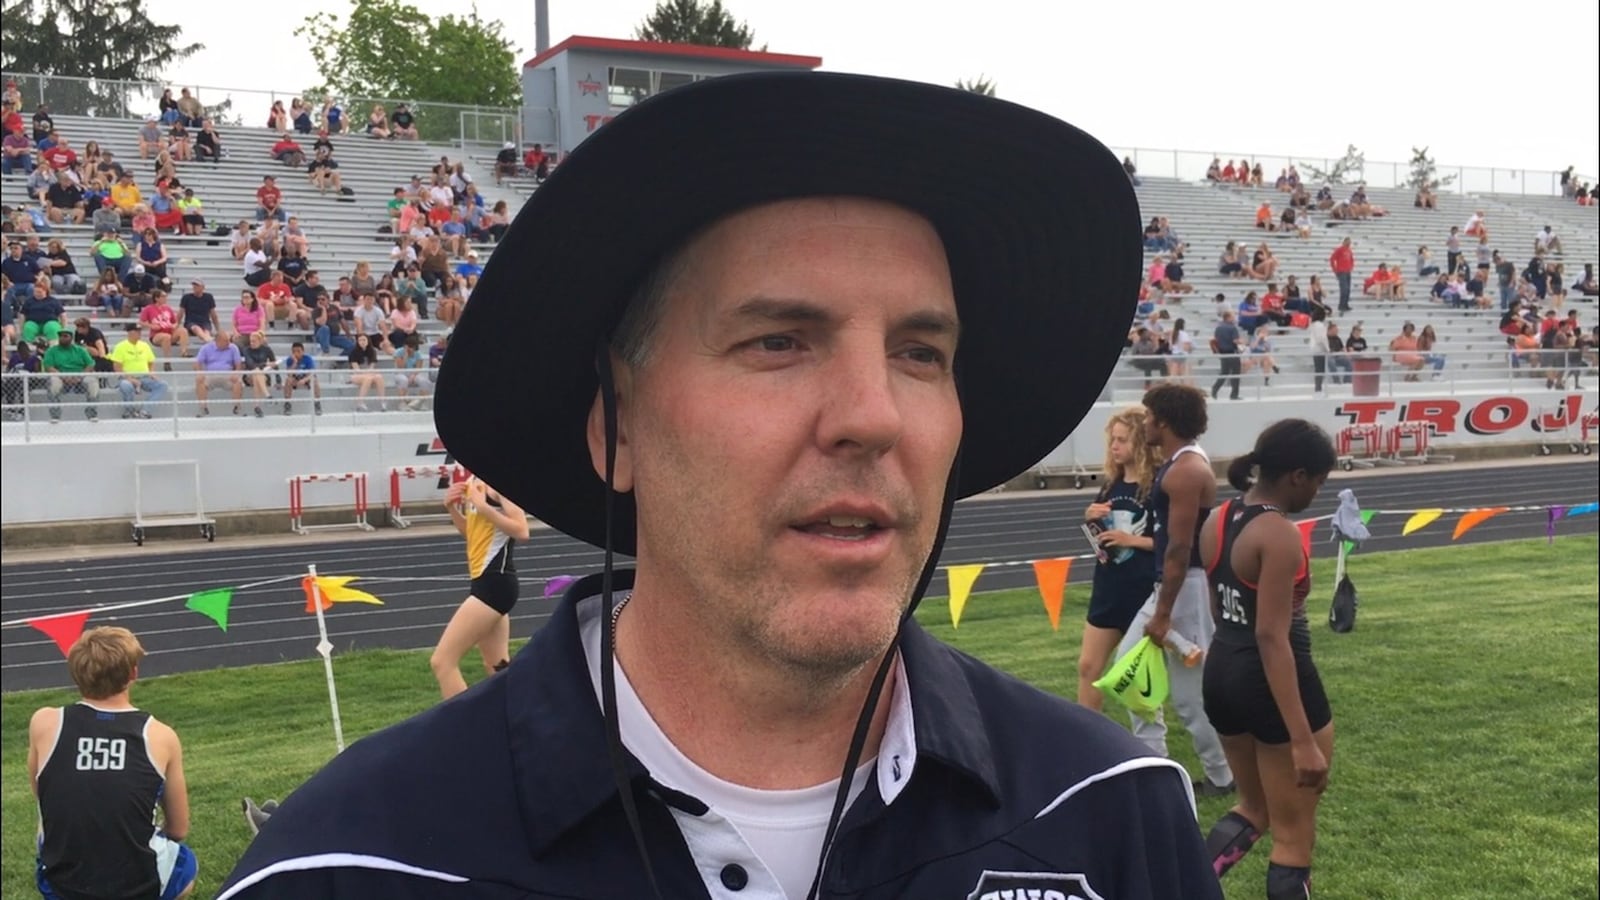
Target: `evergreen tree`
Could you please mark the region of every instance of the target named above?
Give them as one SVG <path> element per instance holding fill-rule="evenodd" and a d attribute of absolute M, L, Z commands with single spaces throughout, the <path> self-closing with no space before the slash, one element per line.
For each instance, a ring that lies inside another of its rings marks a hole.
<path fill-rule="evenodd" d="M 700 0 L 661 0 L 653 11 L 635 30 L 637 40 L 668 43 L 679 43 L 749 50 L 754 41 L 754 34 L 747 24 L 736 21 L 723 6 L 721 0 L 711 0 L 707 3 Z"/>

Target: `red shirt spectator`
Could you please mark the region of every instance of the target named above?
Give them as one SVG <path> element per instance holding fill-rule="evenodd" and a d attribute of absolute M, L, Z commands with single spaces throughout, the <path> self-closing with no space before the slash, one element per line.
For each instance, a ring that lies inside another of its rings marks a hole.
<path fill-rule="evenodd" d="M 78 160 L 74 151 L 67 147 L 63 143 L 52 147 L 42 154 L 42 159 L 57 171 L 74 166 Z"/>
<path fill-rule="evenodd" d="M 1355 267 L 1355 262 L 1353 251 L 1347 243 L 1341 243 L 1331 254 L 1328 261 L 1333 272 L 1338 273 L 1352 273 Z"/>
<path fill-rule="evenodd" d="M 437 230 L 444 224 L 451 221 L 452 213 L 451 208 L 443 204 L 436 204 L 429 209 L 427 216 L 427 221 Z"/>
<path fill-rule="evenodd" d="M 281 191 L 276 185 L 274 180 L 270 180 L 265 181 L 256 193 L 259 206 L 269 210 L 275 209 L 281 201 Z"/>
<path fill-rule="evenodd" d="M 1284 298 L 1278 293 L 1274 291 L 1269 291 L 1260 299 L 1260 307 L 1263 312 L 1282 313 L 1284 310 Z"/>
<path fill-rule="evenodd" d="M 258 299 L 261 303 L 276 306 L 280 306 L 289 304 L 292 293 L 290 286 L 286 283 L 275 279 L 261 286 L 257 292 Z"/>
<path fill-rule="evenodd" d="M 152 304 L 147 306 L 140 312 L 139 321 L 148 328 L 152 334 L 173 334 L 177 325 L 177 316 L 174 308 L 166 304 Z"/>

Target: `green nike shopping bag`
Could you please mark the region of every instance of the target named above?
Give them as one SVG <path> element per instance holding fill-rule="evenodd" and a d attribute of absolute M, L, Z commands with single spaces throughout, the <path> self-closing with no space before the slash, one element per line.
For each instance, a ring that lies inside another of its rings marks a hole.
<path fill-rule="evenodd" d="M 1145 636 L 1114 664 L 1108 672 L 1093 685 L 1103 692 L 1116 698 L 1131 711 L 1146 718 L 1152 718 L 1160 710 L 1168 695 L 1169 683 L 1164 649 Z"/>

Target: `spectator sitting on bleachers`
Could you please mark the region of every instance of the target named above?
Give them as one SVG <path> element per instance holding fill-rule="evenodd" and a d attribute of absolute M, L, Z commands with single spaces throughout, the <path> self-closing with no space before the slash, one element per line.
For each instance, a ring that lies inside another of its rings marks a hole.
<path fill-rule="evenodd" d="M 149 205 L 155 220 L 155 229 L 159 231 L 170 231 L 181 234 L 183 223 L 183 215 L 177 206 L 176 199 L 170 194 L 170 189 L 166 183 L 159 183 L 154 197 L 152 197 Z"/>
<path fill-rule="evenodd" d="M 1433 378 L 1438 379 L 1448 360 L 1444 354 L 1434 351 L 1438 340 L 1432 324 L 1424 326 L 1417 339 L 1417 351 L 1422 354 L 1425 364 L 1433 369 Z"/>
<path fill-rule="evenodd" d="M 162 356 L 170 356 L 175 342 L 180 356 L 188 356 L 188 330 L 179 327 L 179 311 L 169 303 L 169 292 L 159 289 L 152 294 L 151 301 L 138 315 L 139 322 L 148 330 L 149 340 L 158 350 Z"/>
<path fill-rule="evenodd" d="M 312 114 L 313 107 L 309 102 L 299 98 L 293 98 L 289 112 L 289 120 L 294 130 L 299 134 L 306 135 L 310 134 L 314 129 Z"/>
<path fill-rule="evenodd" d="M 43 203 L 47 191 L 56 181 L 56 174 L 49 166 L 39 166 L 30 173 L 26 181 L 25 188 L 27 197 Z M 69 177 L 75 177 L 69 171 Z"/>
<path fill-rule="evenodd" d="M 277 186 L 275 176 L 269 174 L 263 176 L 262 185 L 255 191 L 257 200 L 256 217 L 258 222 L 271 218 L 280 221 L 287 221 L 288 212 L 281 206 L 282 194 L 281 189 Z"/>
<path fill-rule="evenodd" d="M 393 299 L 395 309 L 388 315 L 389 330 L 381 343 L 385 344 L 390 348 L 399 348 L 408 336 L 414 336 L 417 332 L 419 324 L 419 315 L 410 297 L 400 296 Z"/>
<path fill-rule="evenodd" d="M 331 150 L 327 148 L 322 148 L 315 151 L 315 156 L 307 166 L 308 181 L 319 190 L 319 194 L 325 194 L 331 188 L 337 194 L 342 194 L 343 190 L 342 177 L 339 171 L 339 164 L 333 157 Z"/>
<path fill-rule="evenodd" d="M 31 286 L 42 270 L 39 261 L 24 254 L 24 244 L 17 240 L 9 240 L 7 246 L 7 255 L 0 263 L 0 270 L 12 281 L 14 293 L 21 295 L 25 286 Z"/>
<path fill-rule="evenodd" d="M 240 301 L 231 314 L 231 319 L 236 343 L 243 345 L 250 335 L 266 331 L 270 314 L 254 291 L 248 287 L 241 290 Z"/>
<path fill-rule="evenodd" d="M 1129 337 L 1130 361 L 1131 365 L 1142 374 L 1144 386 L 1148 388 L 1153 378 L 1161 376 L 1165 371 L 1165 361 L 1158 356 L 1159 344 L 1155 336 L 1147 326 L 1139 325 Z"/>
<path fill-rule="evenodd" d="M 153 226 L 141 231 L 141 240 L 137 247 L 137 253 L 144 272 L 155 279 L 159 286 L 168 290 L 172 289 L 168 269 L 169 257 L 157 231 Z"/>
<path fill-rule="evenodd" d="M 1489 268 L 1485 265 L 1477 268 L 1465 282 L 1462 297 L 1464 307 L 1470 308 L 1487 309 L 1493 304 L 1488 295 Z"/>
<path fill-rule="evenodd" d="M 243 355 L 226 331 L 218 330 L 214 338 L 198 348 L 194 365 L 196 371 L 195 392 L 200 405 L 196 415 L 201 418 L 209 415 L 208 396 L 210 388 L 214 386 L 227 387 L 234 402 L 233 415 L 243 415 L 239 404 L 242 397 L 242 383 L 240 372 L 243 367 Z"/>
<path fill-rule="evenodd" d="M 1185 273 L 1182 264 L 1183 253 L 1176 253 L 1166 264 L 1161 278 L 1157 285 L 1165 295 L 1178 295 L 1187 294 L 1193 292 L 1193 286 L 1184 280 Z"/>
<path fill-rule="evenodd" d="M 176 207 L 179 213 L 181 233 L 191 236 L 198 236 L 202 234 L 206 226 L 203 203 L 192 188 L 185 187 L 181 198 L 176 201 Z"/>
<path fill-rule="evenodd" d="M 1426 364 L 1426 360 L 1418 351 L 1418 342 L 1415 325 L 1406 321 L 1402 326 L 1402 331 L 1390 341 L 1389 346 L 1394 364 L 1407 371 L 1404 381 L 1413 382 L 1420 380 L 1417 374 Z"/>
<path fill-rule="evenodd" d="M 1513 349 L 1510 357 L 1513 368 L 1518 369 L 1525 367 L 1532 369 L 1539 365 L 1541 350 L 1540 338 L 1534 324 L 1524 320 L 1514 314 L 1508 314 L 1509 322 L 1502 330 L 1513 329 L 1516 335 L 1508 340 Z"/>
<path fill-rule="evenodd" d="M 178 182 L 176 166 L 172 154 L 164 149 L 156 155 L 153 166 L 157 185 L 171 185 Z"/>
<path fill-rule="evenodd" d="M 272 272 L 269 281 L 259 287 L 259 297 L 267 312 L 268 321 L 274 328 L 278 319 L 289 320 L 302 328 L 310 329 L 310 313 L 300 302 L 293 292 L 293 286 L 286 281 L 285 272 L 280 269 Z"/>
<path fill-rule="evenodd" d="M 1286 309 L 1284 297 L 1280 294 L 1276 283 L 1267 283 L 1265 292 L 1260 300 L 1260 317 L 1279 327 L 1287 327 L 1290 322 L 1290 316 Z"/>
<path fill-rule="evenodd" d="M 1541 251 L 1547 254 L 1563 254 L 1562 243 L 1560 237 L 1554 233 L 1552 226 L 1547 224 L 1534 237 L 1534 248 L 1536 252 Z"/>
<path fill-rule="evenodd" d="M 305 272 L 304 280 L 293 288 L 294 295 L 308 312 L 314 309 L 318 298 L 328 294 L 327 287 L 320 282 L 320 273 L 314 269 L 310 269 Z"/>
<path fill-rule="evenodd" d="M 136 209 L 142 202 L 142 195 L 131 174 L 125 173 L 110 189 L 110 196 L 115 207 L 125 222 L 131 219 Z"/>
<path fill-rule="evenodd" d="M 1435 193 L 1431 184 L 1426 183 L 1418 188 L 1414 198 L 1414 208 L 1433 210 L 1437 208 L 1437 198 Z"/>
<path fill-rule="evenodd" d="M 103 310 L 112 316 L 119 317 L 123 315 L 127 301 L 120 279 L 116 269 L 108 267 L 102 270 L 98 279 L 85 296 L 85 304 L 92 309 Z"/>
<path fill-rule="evenodd" d="M 87 214 L 87 202 L 82 188 L 70 176 L 70 172 L 57 172 L 57 181 L 47 189 L 44 201 L 45 213 L 50 222 L 58 224 L 82 224 Z"/>
<path fill-rule="evenodd" d="M 1268 245 L 1263 241 L 1259 245 L 1252 258 L 1249 274 L 1254 278 L 1264 281 L 1270 281 L 1274 279 L 1279 262 Z"/>
<path fill-rule="evenodd" d="M 180 120 L 171 124 L 168 131 L 168 149 L 172 157 L 178 161 L 188 162 L 193 158 L 193 144 L 191 135 L 186 125 Z"/>
<path fill-rule="evenodd" d="M 271 372 L 277 369 L 278 365 L 276 354 L 268 343 L 265 334 L 259 331 L 249 335 L 240 351 L 246 380 L 250 383 L 256 403 L 253 408 L 254 417 L 261 418 L 265 414 L 260 403 L 270 395 Z"/>
<path fill-rule="evenodd" d="M 346 351 L 353 345 L 353 310 L 346 311 L 329 296 L 322 296 L 311 310 L 313 338 L 319 346 L 323 354 L 328 354 L 334 346 L 338 346 L 341 352 Z"/>
<path fill-rule="evenodd" d="M 449 271 L 449 257 L 438 238 L 430 237 L 423 241 L 418 252 L 418 262 L 424 282 L 434 288 Z"/>
<path fill-rule="evenodd" d="M 62 240 L 52 238 L 44 257 L 39 262 L 49 275 L 53 291 L 73 295 L 83 294 L 85 290 L 83 279 L 77 271 L 75 265 Z"/>
<path fill-rule="evenodd" d="M 1273 220 L 1271 204 L 1264 199 L 1255 213 L 1255 227 L 1261 229 L 1271 232 L 1277 231 L 1277 225 Z"/>
<path fill-rule="evenodd" d="M 1240 302 L 1237 309 L 1239 329 L 1245 333 L 1252 333 L 1259 323 L 1261 318 L 1261 308 L 1257 292 L 1250 290 Z"/>
<path fill-rule="evenodd" d="M 139 147 L 139 156 L 140 160 L 148 159 L 167 147 L 157 116 L 147 116 L 137 132 Z"/>
<path fill-rule="evenodd" d="M 155 225 L 155 216 L 148 205 L 141 202 L 135 206 L 133 213 L 129 221 L 129 227 L 134 234 L 141 234 L 147 229 L 153 229 Z"/>
<path fill-rule="evenodd" d="M 375 342 L 380 341 L 387 330 L 384 326 L 387 314 L 385 310 L 377 305 L 379 295 L 375 293 L 365 293 L 360 295 L 352 318 L 354 334 L 358 336 L 366 335 Z"/>
<path fill-rule="evenodd" d="M 16 283 L 18 289 L 28 290 L 21 304 L 21 313 L 24 320 L 20 337 L 25 342 L 33 342 L 42 336 L 48 342 L 53 340 L 66 326 L 64 305 L 50 291 L 48 281 L 41 279 L 24 284 Z"/>
<path fill-rule="evenodd" d="M 1488 237 L 1485 215 L 1483 210 L 1475 210 L 1462 229 L 1466 235 L 1474 237 L 1483 236 Z"/>
<path fill-rule="evenodd" d="M 1328 348 L 1327 359 L 1327 366 L 1330 382 L 1337 384 L 1348 383 L 1352 367 L 1350 356 L 1346 351 L 1346 346 L 1341 336 L 1336 322 L 1330 320 L 1326 323 Z"/>
<path fill-rule="evenodd" d="M 1286 193 L 1292 191 L 1292 187 L 1289 182 L 1288 172 L 1287 168 L 1281 169 L 1279 176 L 1275 179 L 1274 188 L 1276 191 Z"/>
<path fill-rule="evenodd" d="M 107 150 L 101 151 L 96 142 L 91 141 L 86 144 L 85 155 L 85 164 L 82 169 L 84 178 L 101 177 L 109 182 L 113 182 L 123 174 L 126 170 L 115 157 L 113 151 Z"/>
<path fill-rule="evenodd" d="M 364 131 L 371 137 L 381 139 L 391 137 L 387 114 L 382 104 L 374 104 L 368 116 Z"/>
<path fill-rule="evenodd" d="M 57 333 L 56 342 L 43 353 L 42 369 L 51 376 L 47 381 L 48 411 L 51 424 L 58 424 L 61 417 L 60 398 L 63 393 L 81 393 L 87 398 L 83 414 L 90 423 L 98 422 L 96 402 L 101 384 L 95 373 L 95 358 L 84 348 L 74 344 L 75 333 L 73 329 L 62 328 Z"/>
<path fill-rule="evenodd" d="M 415 125 L 415 119 L 407 104 L 402 102 L 398 104 L 389 118 L 391 136 L 400 139 L 415 140 L 419 139 L 419 133 Z"/>
<path fill-rule="evenodd" d="M 188 128 L 200 127 L 204 116 L 204 107 L 191 93 L 188 87 L 181 89 L 180 96 L 176 103 L 178 116 L 176 121 Z"/>
<path fill-rule="evenodd" d="M 334 97 L 326 97 L 323 102 L 322 113 L 324 131 L 333 134 L 343 134 L 347 128 L 343 110 Z"/>
<path fill-rule="evenodd" d="M 1440 268 L 1432 262 L 1431 253 L 1426 244 L 1418 247 L 1416 258 L 1416 273 L 1419 278 L 1442 274 Z"/>
<path fill-rule="evenodd" d="M 518 173 L 518 157 L 515 143 L 507 141 L 496 155 L 495 169 L 496 185 L 501 184 L 506 178 L 515 178 Z"/>
<path fill-rule="evenodd" d="M 350 284 L 357 297 L 375 292 L 377 288 L 377 281 L 373 276 L 370 263 L 365 260 L 361 260 L 356 263 L 350 278 Z"/>
<path fill-rule="evenodd" d="M 411 262 L 395 281 L 393 289 L 396 298 L 408 297 L 425 319 L 428 315 L 428 301 L 432 292 L 430 287 L 422 280 L 419 265 Z"/>
<path fill-rule="evenodd" d="M 23 419 L 24 411 L 22 407 L 30 378 L 25 376 L 38 374 L 41 370 L 41 358 L 31 343 L 17 342 L 9 354 L 5 371 L 9 377 L 4 379 L 4 419 L 9 422 Z M 8 334 L 6 341 L 8 345 L 12 344 L 12 337 Z"/>
<path fill-rule="evenodd" d="M 195 136 L 193 149 L 196 161 L 217 163 L 222 157 L 224 153 L 220 134 L 216 132 L 213 120 L 207 118 L 202 122 L 200 132 Z"/>
<path fill-rule="evenodd" d="M 211 342 L 222 330 L 215 299 L 206 289 L 205 282 L 197 278 L 192 280 L 191 290 L 179 299 L 178 306 L 182 313 L 183 322 L 182 327 L 191 336 L 201 343 Z"/>
<path fill-rule="evenodd" d="M 230 248 L 230 253 L 234 260 L 242 260 L 251 249 L 252 229 L 248 221 L 240 220 L 234 229 L 229 232 Z"/>
<path fill-rule="evenodd" d="M 1274 347 L 1271 338 L 1271 328 L 1266 325 L 1258 325 L 1254 330 L 1248 349 L 1248 353 L 1241 359 L 1241 372 L 1248 372 L 1255 368 L 1262 372 L 1264 385 L 1270 385 L 1270 376 L 1280 371 L 1272 355 Z"/>
<path fill-rule="evenodd" d="M 488 239 L 496 243 L 501 240 L 510 223 L 510 216 L 507 201 L 501 200 L 495 203 L 491 211 L 486 214 L 481 221 L 481 226 L 486 233 Z"/>
<path fill-rule="evenodd" d="M 1370 217 L 1374 214 L 1373 207 L 1366 192 L 1364 184 L 1358 184 L 1348 201 L 1351 213 L 1355 219 L 1365 219 Z"/>
<path fill-rule="evenodd" d="M 394 378 L 398 393 L 398 403 L 411 410 L 423 409 L 431 389 L 431 380 L 427 377 L 428 356 L 421 346 L 421 340 L 417 334 L 409 334 L 394 353 L 394 365 L 397 372 Z"/>
<path fill-rule="evenodd" d="M 1335 205 L 1335 201 L 1333 195 L 1331 185 L 1325 184 L 1318 190 L 1316 197 L 1316 208 L 1320 210 L 1325 211 L 1332 209 Z"/>
<path fill-rule="evenodd" d="M 367 411 L 365 400 L 369 390 L 376 387 L 378 394 L 378 409 L 383 412 L 386 408 L 385 389 L 385 380 L 382 374 L 377 371 L 379 350 L 368 333 L 358 333 L 353 347 L 347 352 L 346 357 L 351 371 L 350 380 L 358 389 L 355 407 L 356 411 L 363 412 Z"/>
<path fill-rule="evenodd" d="M 77 166 L 78 158 L 76 152 L 71 149 L 69 142 L 66 137 L 51 132 L 52 143 L 48 150 L 41 147 L 40 157 L 42 161 L 58 172 L 65 170 L 73 170 Z"/>
<path fill-rule="evenodd" d="M 1262 166 L 1258 159 L 1254 164 L 1250 170 L 1249 177 L 1249 182 L 1250 186 L 1261 188 L 1264 184 L 1264 171 Z M 1243 183 L 1243 178 L 1240 182 Z"/>
<path fill-rule="evenodd" d="M 541 144 L 536 143 L 524 153 L 522 160 L 523 168 L 535 178 L 536 182 L 541 182 L 547 177 L 549 172 L 550 160 Z"/>
<path fill-rule="evenodd" d="M 300 252 L 299 242 L 285 241 L 282 249 L 282 253 L 277 262 L 277 272 L 281 273 L 291 289 L 297 287 L 303 282 L 306 271 L 310 268 L 308 259 Z"/>
<path fill-rule="evenodd" d="M 1475 249 L 1475 257 L 1476 265 L 1480 267 L 1487 267 L 1492 265 L 1493 259 L 1493 251 L 1486 236 L 1480 236 Z"/>
<path fill-rule="evenodd" d="M 1398 299 L 1394 294 L 1395 273 L 1388 267 L 1386 263 L 1380 262 L 1372 274 L 1363 283 L 1363 294 L 1381 300 L 1391 300 Z"/>
<path fill-rule="evenodd" d="M 7 132 L 0 144 L 0 172 L 8 175 L 18 171 L 28 175 L 34 172 L 35 165 L 33 145 L 24 132 L 24 127 L 20 123 Z"/>
<path fill-rule="evenodd" d="M 438 226 L 440 243 L 447 253 L 458 257 L 462 255 L 468 246 L 468 229 L 460 209 L 450 209 L 447 213 L 447 218 Z"/>
<path fill-rule="evenodd" d="M 89 318 L 80 316 L 73 323 L 76 344 L 88 351 L 94 362 L 94 369 L 98 372 L 108 372 L 115 371 L 109 357 L 109 345 L 103 333 L 95 327 Z"/>
<path fill-rule="evenodd" d="M 1571 285 L 1572 289 L 1578 291 L 1582 296 L 1591 297 L 1600 296 L 1600 284 L 1597 280 L 1593 263 L 1584 263 L 1582 275 Z"/>
<path fill-rule="evenodd" d="M 279 137 L 269 150 L 269 156 L 288 167 L 297 169 L 305 163 L 305 153 L 300 144 L 293 139 L 287 130 L 282 130 Z"/>
<path fill-rule="evenodd" d="M 1219 158 L 1213 158 L 1206 171 L 1205 180 L 1214 183 L 1222 181 L 1224 177 L 1222 167 Z"/>
<path fill-rule="evenodd" d="M 147 272 L 142 263 L 134 262 L 122 279 L 123 292 L 127 302 L 136 313 L 151 301 L 154 291 L 170 289 L 166 282 Z"/>
<path fill-rule="evenodd" d="M 1234 241 L 1228 241 L 1219 258 L 1217 273 L 1231 277 L 1243 277 L 1247 276 L 1246 267 L 1242 259 L 1241 251 Z"/>
<path fill-rule="evenodd" d="M 1542 355 L 1545 368 L 1546 386 L 1551 389 L 1564 389 L 1569 375 L 1576 379 L 1578 374 L 1576 355 L 1572 352 L 1576 346 L 1576 337 L 1571 319 L 1559 319 L 1553 327 L 1544 332 L 1541 338 Z"/>
<path fill-rule="evenodd" d="M 282 410 L 284 416 L 292 415 L 293 409 L 292 398 L 295 390 L 302 388 L 309 389 L 314 399 L 314 414 L 321 415 L 322 411 L 320 383 L 315 374 L 317 367 L 315 358 L 306 354 L 303 342 L 296 341 L 291 344 L 290 354 L 282 363 L 284 374 L 282 379 L 284 402 Z"/>

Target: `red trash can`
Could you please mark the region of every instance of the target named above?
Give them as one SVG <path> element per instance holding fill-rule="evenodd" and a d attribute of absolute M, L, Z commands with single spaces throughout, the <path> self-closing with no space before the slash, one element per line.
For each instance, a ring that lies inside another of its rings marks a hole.
<path fill-rule="evenodd" d="M 1354 396 L 1367 397 L 1378 396 L 1380 392 L 1380 375 L 1382 368 L 1382 357 L 1375 355 L 1357 355 L 1352 360 L 1352 391 Z"/>

